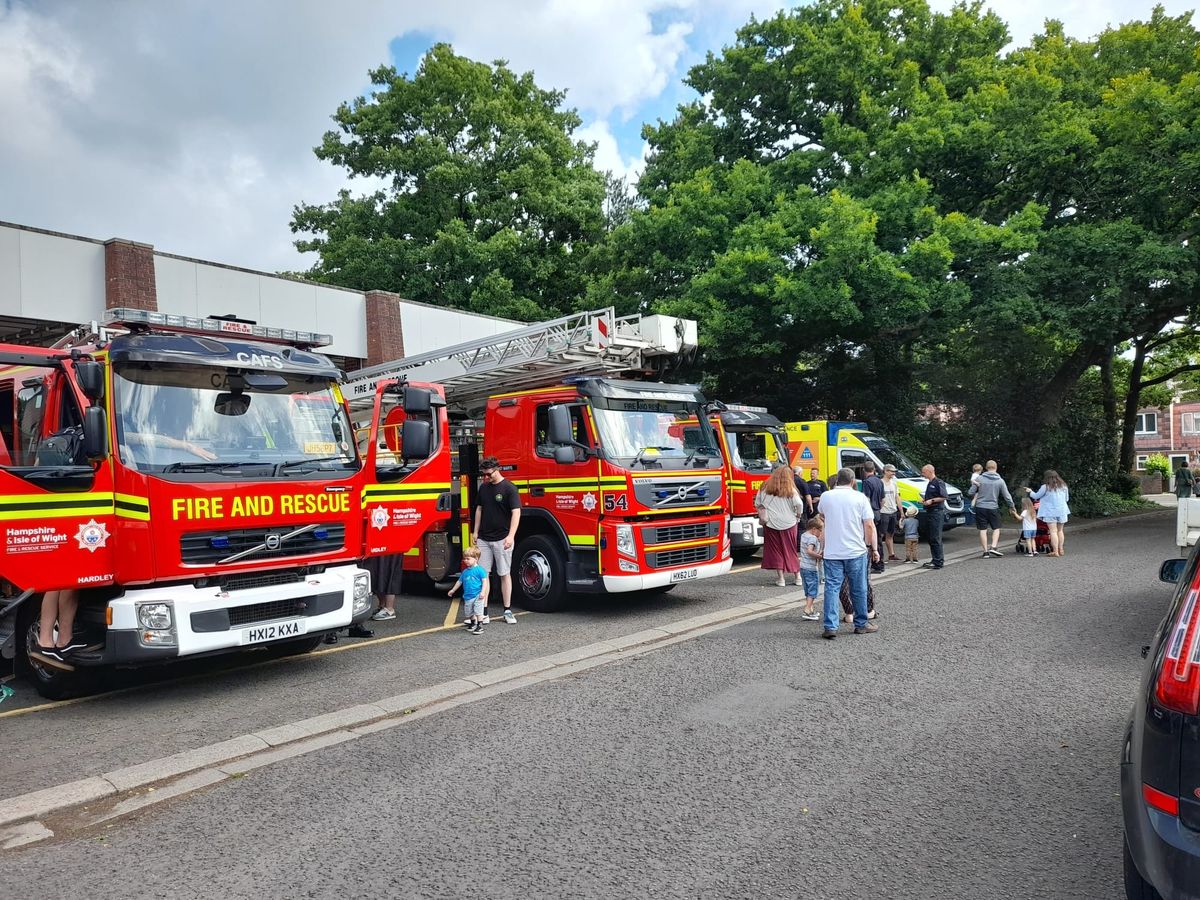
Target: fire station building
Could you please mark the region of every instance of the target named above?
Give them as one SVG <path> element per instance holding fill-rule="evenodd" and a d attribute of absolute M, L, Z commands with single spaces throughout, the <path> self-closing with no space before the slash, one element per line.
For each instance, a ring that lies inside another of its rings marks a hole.
<path fill-rule="evenodd" d="M 105 309 L 127 307 L 200 318 L 229 315 L 269 327 L 332 334 L 334 343 L 322 351 L 338 359 L 345 370 L 428 352 L 448 345 L 483 338 L 521 327 L 520 323 L 413 302 L 387 291 L 354 291 L 156 251 L 151 245 L 117 238 L 100 240 L 0 222 L 0 343 L 49 344 L 80 324 L 102 320 Z"/>

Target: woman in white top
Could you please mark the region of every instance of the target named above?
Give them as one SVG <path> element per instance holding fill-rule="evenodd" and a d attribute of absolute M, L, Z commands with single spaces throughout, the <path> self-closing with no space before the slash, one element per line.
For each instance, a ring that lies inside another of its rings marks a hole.
<path fill-rule="evenodd" d="M 784 587 L 786 574 L 792 574 L 797 585 L 801 584 L 800 567 L 797 549 L 797 526 L 804 509 L 802 498 L 796 489 L 790 468 L 781 465 L 777 467 L 755 497 L 755 505 L 764 528 L 764 544 L 762 569 L 777 571 L 776 585 Z"/>

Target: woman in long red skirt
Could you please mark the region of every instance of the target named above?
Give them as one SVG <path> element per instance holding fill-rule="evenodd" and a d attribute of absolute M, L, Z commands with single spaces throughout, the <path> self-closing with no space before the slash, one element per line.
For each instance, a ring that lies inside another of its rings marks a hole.
<path fill-rule="evenodd" d="M 803 514 L 803 501 L 795 486 L 791 470 L 786 466 L 778 466 L 755 497 L 755 505 L 764 528 L 764 544 L 762 568 L 769 571 L 774 570 L 777 574 L 776 584 L 784 587 L 787 574 L 793 575 L 796 585 L 801 584 L 800 568 L 797 550 L 797 525 Z"/>

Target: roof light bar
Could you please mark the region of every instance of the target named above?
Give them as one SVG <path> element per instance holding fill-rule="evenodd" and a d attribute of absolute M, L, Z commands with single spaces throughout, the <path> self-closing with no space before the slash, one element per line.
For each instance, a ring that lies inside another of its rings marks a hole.
<path fill-rule="evenodd" d="M 768 409 L 764 407 L 738 404 L 725 404 L 725 410 L 758 413 L 764 414 L 768 413 Z"/>
<path fill-rule="evenodd" d="M 132 308 L 114 308 L 106 311 L 103 326 L 130 326 L 151 327 L 177 333 L 220 334 L 232 335 L 254 340 L 308 347 L 326 347 L 333 343 L 332 335 L 287 329 L 270 328 L 234 320 L 203 318 L 175 315 Z"/>

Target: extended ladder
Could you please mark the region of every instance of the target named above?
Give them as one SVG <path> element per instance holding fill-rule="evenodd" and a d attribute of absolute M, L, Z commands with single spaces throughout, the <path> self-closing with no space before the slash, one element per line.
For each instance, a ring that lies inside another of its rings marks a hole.
<path fill-rule="evenodd" d="M 372 403 L 376 385 L 379 380 L 404 376 L 411 381 L 443 384 L 450 405 L 467 410 L 479 409 L 491 394 L 551 385 L 571 375 L 611 375 L 647 369 L 650 359 L 684 355 L 696 349 L 696 322 L 667 316 L 619 316 L 610 308 L 581 312 L 496 335 L 350 372 L 343 390 L 353 409 L 365 409 Z"/>

